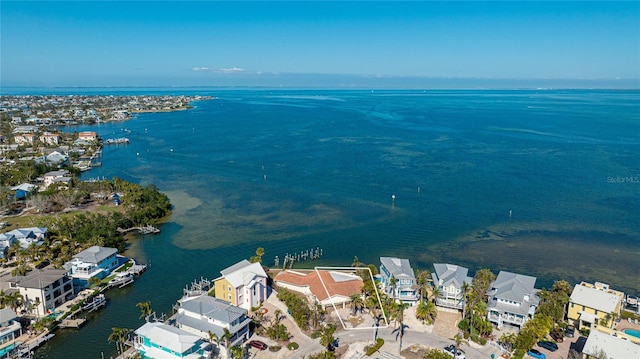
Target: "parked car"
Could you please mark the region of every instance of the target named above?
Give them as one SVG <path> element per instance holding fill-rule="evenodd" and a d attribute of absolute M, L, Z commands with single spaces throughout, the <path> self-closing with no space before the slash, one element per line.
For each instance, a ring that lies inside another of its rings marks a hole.
<path fill-rule="evenodd" d="M 550 332 L 550 335 L 556 342 L 561 343 L 563 342 L 564 334 L 563 330 L 560 328 L 556 328 Z"/>
<path fill-rule="evenodd" d="M 571 338 L 573 338 L 575 334 L 575 327 L 572 325 L 568 325 L 565 330 L 565 336 Z"/>
<path fill-rule="evenodd" d="M 556 343 L 549 341 L 538 341 L 537 344 L 540 347 L 548 350 L 554 352 L 552 351 L 556 351 L 558 349 L 558 345 Z"/>
<path fill-rule="evenodd" d="M 265 350 L 269 347 L 264 342 L 257 340 L 251 340 L 248 344 L 252 347 L 256 348 L 260 350 Z"/>
<path fill-rule="evenodd" d="M 446 353 L 454 357 L 454 359 L 466 359 L 466 356 L 464 351 L 460 349 L 456 349 L 454 345 L 450 345 L 446 347 L 445 346 L 444 350 Z"/>
<path fill-rule="evenodd" d="M 539 359 L 546 359 L 546 355 L 535 349 L 531 349 L 526 353 L 530 356 Z"/>

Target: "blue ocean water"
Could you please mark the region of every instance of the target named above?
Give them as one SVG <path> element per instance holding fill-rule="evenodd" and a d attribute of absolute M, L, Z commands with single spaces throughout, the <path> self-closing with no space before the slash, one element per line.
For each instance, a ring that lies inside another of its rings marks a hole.
<path fill-rule="evenodd" d="M 319 265 L 349 265 L 355 256 L 365 263 L 379 263 L 379 256 L 409 257 L 415 269 L 430 269 L 433 262 L 449 262 L 468 266 L 473 274 L 476 269 L 508 270 L 538 277 L 538 287 L 549 286 L 556 279 L 602 281 L 627 291 L 640 291 L 640 160 L 640 91 L 567 90 L 477 91 L 235 90 L 174 90 L 156 92 L 213 95 L 216 99 L 197 102 L 192 110 L 167 113 L 139 114 L 131 121 L 64 128 L 68 131 L 95 130 L 102 138 L 130 137 L 130 145 L 104 146 L 102 166 L 85 173 L 83 178 L 116 176 L 144 184 L 152 183 L 170 195 L 176 210 L 159 235 L 142 237 L 132 242 L 127 253 L 152 265 L 133 287 L 109 293 L 110 305 L 79 331 L 62 331 L 36 355 L 41 358 L 67 358 L 72 349 L 77 357 L 90 358 L 113 355 L 115 346 L 106 342 L 112 327 L 137 328 L 141 323 L 135 303 L 151 299 L 153 309 L 169 314 L 184 285 L 201 276 L 215 278 L 221 269 L 253 254 L 257 246 L 265 247 L 264 264 L 274 265 L 274 257 L 318 247 L 324 249 L 321 261 L 299 263 L 298 268 Z"/>

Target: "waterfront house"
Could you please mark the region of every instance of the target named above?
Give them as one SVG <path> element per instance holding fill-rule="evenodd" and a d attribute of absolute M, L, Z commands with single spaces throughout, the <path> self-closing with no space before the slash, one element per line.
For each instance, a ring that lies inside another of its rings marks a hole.
<path fill-rule="evenodd" d="M 601 323 L 609 326 L 612 322 L 614 314 L 619 316 L 624 296 L 624 293 L 610 289 L 608 284 L 596 282 L 594 284 L 582 282 L 580 284 L 576 284 L 570 297 L 567 317 L 577 328 L 590 327 Z"/>
<path fill-rule="evenodd" d="M 234 305 L 249 310 L 253 307 L 257 307 L 268 297 L 267 276 L 261 264 L 262 263 L 251 263 L 245 259 L 221 271 L 222 276 L 214 280 L 215 292 L 215 297 L 229 302 Z"/>
<path fill-rule="evenodd" d="M 54 151 L 43 157 L 46 164 L 53 166 L 60 166 L 68 163 L 69 156 L 63 153 L 56 151 Z"/>
<path fill-rule="evenodd" d="M 640 358 L 640 345 L 634 343 L 626 338 L 609 333 L 606 333 L 596 329 L 591 330 L 582 350 L 583 359 L 600 359 L 604 358 L 613 359 L 635 359 Z"/>
<path fill-rule="evenodd" d="M 197 359 L 205 359 L 212 358 L 211 344 L 205 341 L 200 337 L 175 327 L 159 322 L 147 322 L 135 331 L 134 348 L 139 352 L 142 359 L 169 359 L 174 358 Z"/>
<path fill-rule="evenodd" d="M 82 141 L 93 142 L 97 141 L 98 137 L 96 133 L 97 132 L 89 131 L 78 132 L 78 140 Z"/>
<path fill-rule="evenodd" d="M 17 315 L 10 307 L 6 307 L 0 310 L 0 348 L 5 347 L 7 344 L 12 342 L 22 334 L 22 328 L 21 324 L 17 320 Z"/>
<path fill-rule="evenodd" d="M 438 289 L 438 295 L 436 299 L 436 305 L 444 307 L 462 310 L 465 304 L 465 299 L 463 291 L 463 286 L 465 282 L 469 287 L 472 282 L 472 278 L 468 276 L 468 269 L 466 268 L 451 264 L 437 263 L 433 265 L 435 270 L 432 274 L 433 283 Z"/>
<path fill-rule="evenodd" d="M 240 345 L 250 337 L 249 326 L 252 320 L 247 316 L 248 310 L 230 304 L 226 301 L 212 297 L 206 293 L 199 296 L 193 297 L 186 297 L 178 301 L 179 308 L 175 320 L 176 326 L 185 331 L 199 336 L 204 339 L 210 339 L 210 333 L 214 334 L 223 345 L 224 343 L 225 328 L 230 334 L 229 340 L 229 348 L 220 348 L 216 348 L 218 353 L 223 349 L 223 355 L 227 354 L 228 349 L 233 346 Z"/>
<path fill-rule="evenodd" d="M 97 246 L 92 246 L 78 253 L 69 261 L 64 264 L 64 268 L 66 269 L 68 274 L 73 280 L 74 291 L 77 293 L 88 286 L 91 278 L 104 279 L 118 266 L 120 262 L 117 255 L 117 249 L 113 248 Z"/>
<path fill-rule="evenodd" d="M 14 277 L 9 280 L 10 288 L 17 289 L 24 298 L 25 307 L 29 307 L 33 305 L 35 315 L 40 317 L 51 313 L 58 307 L 75 296 L 71 279 L 67 274 L 65 270 L 59 269 L 36 269 L 23 276 Z"/>
<path fill-rule="evenodd" d="M 350 296 L 361 292 L 363 281 L 360 277 L 351 273 L 337 271 L 319 270 L 315 270 L 304 272 L 290 270 L 286 270 L 278 273 L 273 281 L 279 286 L 303 294 L 311 299 L 311 303 L 315 303 L 319 304 L 324 308 L 332 306 L 341 306 L 344 308 L 351 301 Z"/>
<path fill-rule="evenodd" d="M 500 330 L 505 323 L 521 328 L 529 320 L 533 318 L 536 309 L 539 303 L 539 298 L 536 293 L 540 290 L 534 288 L 537 279 L 534 277 L 503 271 L 501 271 L 491 286 L 487 308 L 488 312 L 487 316 L 490 322 L 495 323 Z"/>
<path fill-rule="evenodd" d="M 0 234 L 0 258 L 5 258 L 5 257 L 10 246 L 16 242 L 15 235 L 13 234 L 7 233 L 4 233 Z"/>
<path fill-rule="evenodd" d="M 380 257 L 381 266 L 380 267 L 380 274 L 382 289 L 388 296 L 398 302 L 408 303 L 412 307 L 420 298 L 416 285 L 416 277 L 408 259 L 404 259 L 389 257 Z"/>

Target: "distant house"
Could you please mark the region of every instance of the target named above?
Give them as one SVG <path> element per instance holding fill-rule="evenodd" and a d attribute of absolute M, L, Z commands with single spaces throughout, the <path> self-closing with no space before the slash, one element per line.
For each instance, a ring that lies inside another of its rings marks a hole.
<path fill-rule="evenodd" d="M 250 263 L 246 259 L 221 271 L 222 276 L 214 280 L 216 298 L 222 299 L 242 308 L 249 310 L 253 307 L 259 306 L 268 297 L 267 276 L 260 263 Z"/>
<path fill-rule="evenodd" d="M 68 162 L 69 156 L 66 155 L 57 151 L 54 151 L 44 157 L 45 161 L 48 165 L 60 165 L 67 164 Z"/>
<path fill-rule="evenodd" d="M 15 236 L 16 235 L 7 233 L 4 233 L 0 234 L 0 258 L 5 258 L 5 257 L 10 246 L 16 242 Z"/>
<path fill-rule="evenodd" d="M 92 142 L 94 142 L 98 140 L 98 137 L 96 133 L 97 132 L 89 131 L 78 132 L 78 140 Z"/>
<path fill-rule="evenodd" d="M 490 322 L 495 323 L 500 330 L 505 323 L 513 325 L 521 328 L 526 322 L 532 318 L 539 303 L 539 298 L 536 293 L 540 290 L 534 288 L 537 279 L 534 277 L 503 271 L 501 271 L 491 286 L 487 308 L 488 312 L 487 316 Z"/>
<path fill-rule="evenodd" d="M 170 359 L 174 358 L 195 359 L 207 359 L 212 358 L 211 344 L 204 340 L 198 336 L 181 329 L 158 322 L 148 322 L 135 331 L 134 347 L 140 354 L 143 359 Z"/>
<path fill-rule="evenodd" d="M 61 142 L 62 138 L 61 138 L 60 134 L 52 133 L 46 133 L 39 136 L 39 140 L 43 143 L 47 145 L 57 145 Z"/>
<path fill-rule="evenodd" d="M 176 326 L 181 329 L 205 339 L 209 340 L 209 333 L 214 333 L 221 341 L 227 329 L 231 335 L 229 339 L 230 347 L 240 345 L 249 338 L 249 325 L 253 320 L 247 316 L 248 310 L 230 304 L 226 301 L 212 297 L 205 293 L 199 296 L 183 298 L 178 302 L 179 306 L 177 315 L 175 317 Z"/>
<path fill-rule="evenodd" d="M 590 327 L 601 323 L 609 325 L 612 319 L 611 314 L 620 314 L 624 293 L 610 289 L 607 284 L 597 282 L 594 284 L 583 282 L 579 284 L 576 284 L 570 297 L 568 311 L 568 318 L 577 328 L 581 328 L 585 326 Z"/>
<path fill-rule="evenodd" d="M 35 144 L 36 135 L 31 133 L 25 133 L 21 134 L 17 134 L 14 136 L 14 140 L 16 144 L 21 145 L 31 145 Z"/>
<path fill-rule="evenodd" d="M 67 275 L 66 271 L 61 269 L 37 269 L 28 273 L 24 276 L 19 276 L 9 279 L 10 288 L 18 289 L 24 300 L 27 307 L 33 305 L 36 316 L 43 316 L 52 313 L 55 309 L 74 297 L 72 281 Z"/>
<path fill-rule="evenodd" d="M 44 187 L 46 188 L 50 186 L 51 184 L 55 183 L 71 181 L 71 177 L 69 177 L 69 171 L 65 170 L 58 170 L 56 171 L 51 171 L 44 174 Z"/>
<path fill-rule="evenodd" d="M 8 236 L 12 236 L 12 242 L 19 242 L 21 248 L 26 249 L 32 244 L 41 245 L 46 237 L 48 232 L 48 228 L 34 227 L 27 228 L 21 228 L 10 231 L 4 234 L 6 236 L 0 239 L 8 238 Z"/>
<path fill-rule="evenodd" d="M 22 333 L 22 327 L 20 323 L 16 321 L 17 315 L 11 308 L 7 307 L 0 309 L 0 346 L 4 346 L 5 344 L 13 341 L 17 339 Z"/>
<path fill-rule="evenodd" d="M 11 190 L 15 191 L 15 195 L 16 199 L 24 199 L 29 195 L 36 191 L 38 187 L 39 186 L 28 183 L 23 183 L 19 185 L 11 188 Z"/>
<path fill-rule="evenodd" d="M 436 299 L 436 305 L 444 307 L 462 310 L 465 304 L 465 300 L 463 290 L 463 284 L 466 283 L 470 286 L 472 282 L 472 278 L 468 276 L 468 268 L 457 266 L 458 265 L 437 263 L 438 264 L 434 264 L 435 272 L 432 273 L 433 284 L 438 288 L 438 295 Z"/>
<path fill-rule="evenodd" d="M 596 329 L 591 330 L 582 350 L 583 359 L 599 359 L 603 358 L 614 359 L 635 359 L 640 358 L 640 345 L 634 343 L 627 339 L 609 334 Z M 602 355 L 606 353 L 606 357 Z"/>
<path fill-rule="evenodd" d="M 404 259 L 389 257 L 380 257 L 381 266 L 380 267 L 380 273 L 382 288 L 390 298 L 394 298 L 397 302 L 401 301 L 412 306 L 421 298 L 416 287 L 416 277 L 408 259 Z"/>
<path fill-rule="evenodd" d="M 335 271 L 321 270 L 315 270 L 302 273 L 297 271 L 288 270 L 277 273 L 274 281 L 277 285 L 303 294 L 310 297 L 312 301 L 326 308 L 334 305 L 343 307 L 351 301 L 350 296 L 361 292 L 363 281 L 359 276 L 349 273 Z"/>
<path fill-rule="evenodd" d="M 78 292 L 87 287 L 91 278 L 104 279 L 120 264 L 117 254 L 117 249 L 113 248 L 97 246 L 92 246 L 75 255 L 71 260 L 64 264 L 64 267 L 67 271 L 68 275 L 73 278 L 74 291 Z"/>

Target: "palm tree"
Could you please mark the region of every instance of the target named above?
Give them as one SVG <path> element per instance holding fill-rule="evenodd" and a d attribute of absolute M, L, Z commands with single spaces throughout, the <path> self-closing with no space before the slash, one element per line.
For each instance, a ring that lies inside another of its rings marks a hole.
<path fill-rule="evenodd" d="M 113 327 L 115 328 L 112 328 L 112 333 L 109 335 L 108 340 L 110 342 L 116 342 L 117 349 L 119 354 L 123 353 L 124 351 L 124 344 L 130 331 L 132 331 L 130 329 Z"/>
<path fill-rule="evenodd" d="M 140 308 L 141 312 L 140 319 L 144 318 L 146 322 L 149 322 L 149 318 L 153 312 L 151 308 L 151 304 L 149 300 L 144 302 L 140 302 L 135 305 Z"/>
<path fill-rule="evenodd" d="M 431 275 L 429 271 L 427 270 L 419 270 L 416 277 L 417 277 L 417 283 L 419 291 L 421 298 L 426 298 L 429 284 L 429 279 Z"/>
<path fill-rule="evenodd" d="M 409 303 L 405 303 L 401 302 L 394 305 L 392 311 L 392 316 L 397 324 L 399 324 L 398 332 L 399 338 L 399 353 L 401 352 L 403 335 L 404 333 L 404 311 L 409 307 Z"/>
<path fill-rule="evenodd" d="M 354 315 L 357 314 L 358 310 L 362 312 L 363 309 L 365 305 L 362 297 L 359 293 L 355 293 L 350 296 L 351 306 L 354 312 Z"/>
<path fill-rule="evenodd" d="M 229 348 L 230 346 L 230 340 L 232 336 L 232 333 L 227 328 L 223 328 L 224 333 L 221 339 L 223 339 L 225 343 L 225 348 Z"/>
<path fill-rule="evenodd" d="M 322 346 L 327 347 L 331 352 L 334 349 L 332 344 L 334 343 L 335 339 L 333 335 L 334 334 L 336 330 L 336 326 L 333 324 L 329 324 L 324 328 L 322 329 L 319 341 Z"/>
<path fill-rule="evenodd" d="M 11 292 L 13 293 L 6 294 L 6 298 L 7 304 L 9 307 L 15 311 L 18 307 L 22 306 L 24 299 L 23 295 L 18 292 Z"/>
<path fill-rule="evenodd" d="M 418 306 L 416 310 L 416 318 L 422 320 L 423 324 L 426 322 L 431 325 L 437 316 L 437 310 L 435 306 L 432 302 L 428 301 L 422 301 Z"/>
<path fill-rule="evenodd" d="M 394 277 L 396 276 L 391 276 L 389 280 L 389 285 L 391 292 L 391 294 L 390 292 L 392 298 L 395 298 L 396 294 L 396 289 L 397 279 Z"/>
<path fill-rule="evenodd" d="M 440 293 L 440 289 L 436 284 L 432 289 L 432 300 L 434 304 L 435 304 Z"/>
<path fill-rule="evenodd" d="M 208 331 L 209 341 L 212 343 L 218 344 L 219 340 L 218 336 L 214 333 L 210 331 Z"/>

